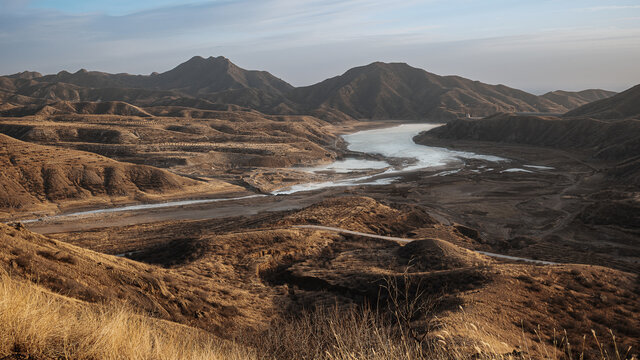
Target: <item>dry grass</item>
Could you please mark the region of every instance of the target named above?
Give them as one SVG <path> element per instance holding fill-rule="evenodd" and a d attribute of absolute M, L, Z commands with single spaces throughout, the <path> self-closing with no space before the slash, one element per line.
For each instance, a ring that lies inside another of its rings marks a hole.
<path fill-rule="evenodd" d="M 441 328 L 437 334 L 419 342 L 404 332 L 394 319 L 368 309 L 359 307 L 323 309 L 304 313 L 300 318 L 277 321 L 266 331 L 254 336 L 245 335 L 234 343 L 217 339 L 201 331 L 181 325 L 147 317 L 121 306 L 104 306 L 92 305 L 48 292 L 33 283 L 13 279 L 5 273 L 1 273 L 0 281 L 0 358 L 14 354 L 20 354 L 33 360 L 64 359 L 262 359 L 287 359 L 350 360 L 363 359 L 384 360 L 419 359 L 451 360 L 474 359 L 584 359 L 584 353 L 571 351 L 561 335 L 558 343 L 547 345 L 543 341 L 537 342 L 542 351 L 529 352 L 531 343 L 524 335 L 520 352 L 497 352 L 497 347 L 481 340 L 492 338 L 484 330 L 470 322 L 464 325 L 469 336 L 450 335 L 446 328 Z M 627 348 L 608 353 L 601 345 L 599 355 L 585 357 L 603 360 L 632 359 Z"/>
<path fill-rule="evenodd" d="M 625 349 L 618 348 L 614 334 L 610 331 L 609 345 L 605 345 L 592 329 L 591 334 L 586 334 L 582 344 L 569 344 L 566 332 L 562 333 L 553 332 L 550 342 L 544 340 L 542 333 L 537 333 L 537 340 L 533 341 L 522 331 L 522 339 L 515 350 L 512 345 L 493 343 L 494 336 L 481 327 L 471 322 L 461 324 L 462 330 L 458 328 L 449 332 L 446 325 L 440 328 L 437 334 L 419 341 L 395 325 L 397 321 L 382 314 L 364 308 L 336 309 L 320 309 L 306 313 L 300 318 L 293 320 L 286 320 L 276 323 L 258 338 L 251 341 L 261 359 L 332 360 L 468 360 L 538 360 L 582 360 L 586 359 L 609 360 L 637 360 L 636 349 L 629 348 Z M 596 353 L 586 350 L 584 343 L 590 339 L 598 344 Z M 459 335 L 462 331 L 466 336 Z"/>
<path fill-rule="evenodd" d="M 138 315 L 132 311 L 123 307 L 102 307 L 90 305 L 49 293 L 30 283 L 13 280 L 7 274 L 0 274 L 0 347 L 0 357 L 16 353 L 27 354 L 37 359 L 141 359 L 249 359 L 254 358 L 251 352 L 233 344 L 220 341 L 191 328 Z"/>
<path fill-rule="evenodd" d="M 268 331 L 260 335 L 259 341 L 254 341 L 259 353 L 265 359 L 341 359 L 377 359 L 381 360 L 394 359 L 420 359 L 425 357 L 421 346 L 410 339 L 402 338 L 395 328 L 377 314 L 367 309 L 360 311 L 353 309 L 338 309 L 337 307 L 329 310 L 323 309 L 305 313 L 301 318 L 280 321 L 273 324 Z"/>

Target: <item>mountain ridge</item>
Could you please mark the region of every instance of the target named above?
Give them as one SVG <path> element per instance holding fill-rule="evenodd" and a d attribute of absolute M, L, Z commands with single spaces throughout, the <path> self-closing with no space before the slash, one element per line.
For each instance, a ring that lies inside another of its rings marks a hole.
<path fill-rule="evenodd" d="M 563 116 L 570 117 L 585 116 L 605 120 L 612 120 L 630 118 L 640 119 L 640 85 L 637 85 L 614 96 L 586 104 L 567 113 Z"/>
<path fill-rule="evenodd" d="M 543 112 L 564 113 L 590 101 L 602 99 L 614 93 L 603 90 L 594 89 L 577 92 L 556 91 L 539 96 L 504 85 L 491 85 L 454 75 L 440 76 L 404 63 L 392 63 L 376 62 L 350 69 L 342 74 L 308 86 L 295 87 L 265 71 L 245 70 L 224 57 L 207 57 L 195 56 L 170 70 L 149 75 L 113 74 L 82 69 L 72 73 L 66 71 L 38 77 L 39 73 L 27 72 L 0 77 L 0 89 L 8 93 L 3 96 L 8 99 L 13 94 L 50 101 L 124 101 L 136 106 L 148 106 L 156 102 L 183 97 L 205 100 L 214 103 L 246 107 L 270 114 L 292 115 L 297 114 L 313 115 L 333 122 L 348 119 L 363 119 L 450 120 L 466 116 L 481 117 L 501 112 Z M 14 105 L 24 105 L 16 101 L 4 100 Z"/>

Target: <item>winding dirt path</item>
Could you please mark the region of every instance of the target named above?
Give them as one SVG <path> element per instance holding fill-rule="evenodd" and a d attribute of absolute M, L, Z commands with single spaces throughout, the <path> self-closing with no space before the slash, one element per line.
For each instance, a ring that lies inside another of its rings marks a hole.
<path fill-rule="evenodd" d="M 293 225 L 294 228 L 299 228 L 320 230 L 338 233 L 348 234 L 378 239 L 407 243 L 411 242 L 418 239 L 411 239 L 396 237 L 371 234 L 355 231 L 334 227 L 315 225 Z M 488 256 L 507 260 L 529 262 L 544 265 L 561 265 L 555 262 L 531 259 L 511 256 L 482 251 L 472 250 L 478 253 Z"/>

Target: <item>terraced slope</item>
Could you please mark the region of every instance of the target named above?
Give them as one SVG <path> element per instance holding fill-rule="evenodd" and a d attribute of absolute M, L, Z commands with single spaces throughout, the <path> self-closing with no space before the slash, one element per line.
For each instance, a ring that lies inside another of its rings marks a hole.
<path fill-rule="evenodd" d="M 18 210 L 52 209 L 59 205 L 66 205 L 87 203 L 96 204 L 115 201 L 152 200 L 157 196 L 183 195 L 234 191 L 239 189 L 220 181 L 203 182 L 182 177 L 153 167 L 119 162 L 96 154 L 23 142 L 5 135 L 0 135 L 0 209 L 9 213 Z"/>

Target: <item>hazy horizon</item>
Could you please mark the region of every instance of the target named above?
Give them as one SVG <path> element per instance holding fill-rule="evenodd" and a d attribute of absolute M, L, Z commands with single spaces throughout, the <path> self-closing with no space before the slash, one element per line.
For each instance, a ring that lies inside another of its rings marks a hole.
<path fill-rule="evenodd" d="M 446 1 L 432 0 L 396 3 L 384 0 L 306 1 L 280 0 L 225 0 L 190 2 L 171 0 L 129 2 L 118 0 L 105 4 L 95 1 L 0 0 L 0 46 L 5 49 L 0 62 L 0 74 L 10 74 L 27 70 L 49 74 L 65 70 L 74 72 L 82 68 L 113 73 L 147 74 L 166 71 L 194 56 L 225 56 L 239 66 L 251 70 L 265 70 L 296 86 L 306 86 L 343 73 L 350 68 L 378 61 L 401 62 L 441 75 L 457 75 L 491 84 L 501 84 L 539 94 L 558 89 L 571 91 L 595 88 L 622 91 L 640 82 L 640 6 L 631 1 L 513 1 L 495 0 L 480 3 L 461 0 Z"/>

